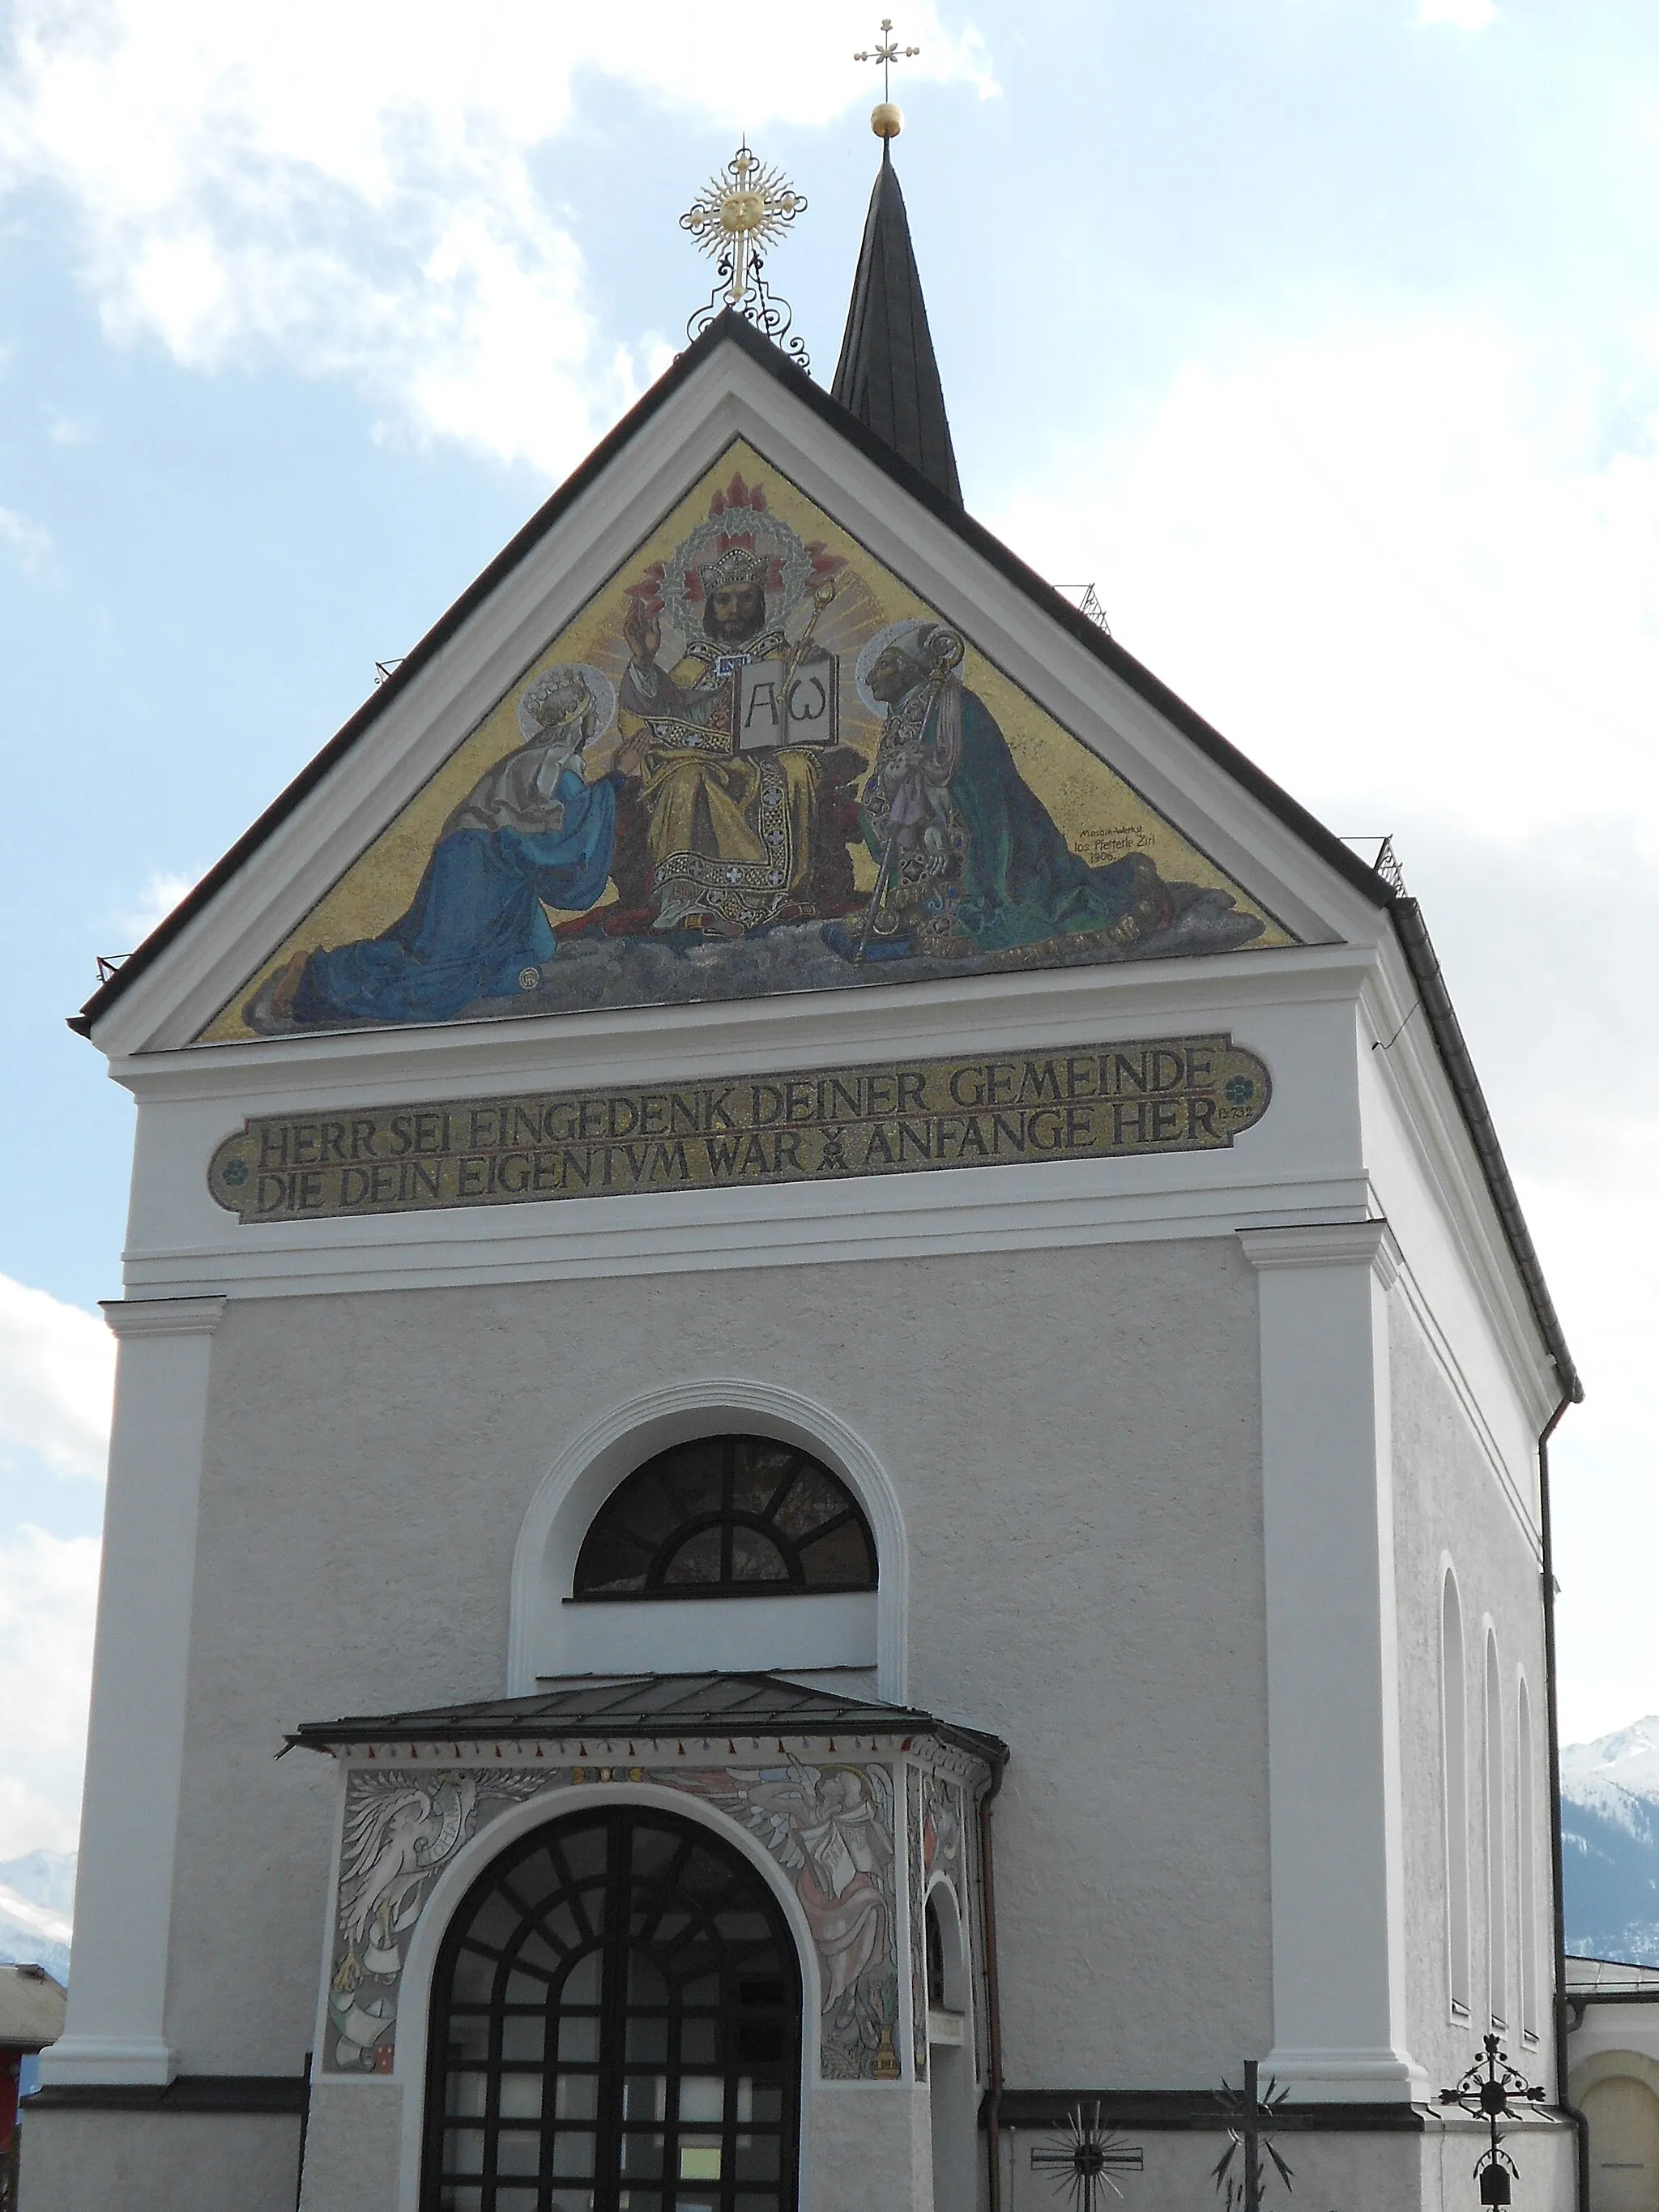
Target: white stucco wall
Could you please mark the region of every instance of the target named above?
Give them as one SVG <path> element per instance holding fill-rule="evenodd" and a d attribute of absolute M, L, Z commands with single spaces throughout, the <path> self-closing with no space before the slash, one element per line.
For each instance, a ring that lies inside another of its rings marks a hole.
<path fill-rule="evenodd" d="M 910 1698 L 1008 1737 L 1015 1753 L 996 1821 L 1008 2080 L 1200 2081 L 1269 2033 L 1255 1282 L 1231 1241 L 568 1285 L 232 1303 L 216 1337 L 175 1888 L 168 2028 L 182 2071 L 297 2071 L 314 2011 L 332 1778 L 320 1759 L 271 1756 L 295 1721 L 500 1694 L 505 1678 L 511 1558 L 531 1498 L 564 1441 L 635 1382 L 744 1369 L 849 1409 L 898 1492 L 910 1548 Z M 1172 1993 L 1205 1983 L 1218 1997 L 1199 2012 Z M 995 1374 L 989 1398 L 963 1383 Z M 250 2018 L 247 1987 L 270 1992 Z"/>
<path fill-rule="evenodd" d="M 1391 1300 L 1391 1358 L 1396 1492 L 1395 1532 L 1400 1620 L 1402 1769 L 1408 1889 L 1415 1905 L 1407 1922 L 1409 1997 L 1413 2044 L 1436 2087 L 1451 2084 L 1479 2054 L 1479 2039 L 1488 2030 L 1484 1794 L 1486 1639 L 1489 1627 L 1497 1642 L 1503 1723 L 1504 1891 L 1502 1931 L 1509 1994 L 1505 2046 L 1527 2075 L 1554 2085 L 1548 1772 L 1540 1565 L 1536 1532 L 1516 1511 L 1511 1486 L 1502 1482 L 1425 1330 L 1399 1288 Z M 1455 2019 L 1449 2002 L 1444 1780 L 1440 1704 L 1442 1572 L 1448 1559 L 1456 1575 L 1463 1618 L 1468 1756 L 1467 1825 L 1470 1903 L 1470 2018 Z M 1521 1918 L 1516 1753 L 1518 1686 L 1524 1674 L 1532 1711 L 1535 1942 L 1540 1971 L 1535 2040 L 1523 2037 L 1520 2003 Z"/>
<path fill-rule="evenodd" d="M 121 2111 L 73 2112 L 60 2110 L 27 2112 L 21 2133 L 21 2202 L 58 2212 L 293 2212 L 299 2175 L 300 2125 L 297 2115 Z"/>

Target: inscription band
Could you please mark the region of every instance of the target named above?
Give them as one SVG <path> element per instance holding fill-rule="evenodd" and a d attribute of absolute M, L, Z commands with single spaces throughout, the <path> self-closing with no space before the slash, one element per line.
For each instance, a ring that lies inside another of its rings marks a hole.
<path fill-rule="evenodd" d="M 945 1169 L 1223 1148 L 1263 1116 L 1272 1092 L 1264 1061 L 1222 1034 L 1011 1054 L 880 1063 L 769 1076 L 255 1118 L 215 1151 L 207 1177 L 213 1198 L 246 1223 L 763 1184 Z"/>

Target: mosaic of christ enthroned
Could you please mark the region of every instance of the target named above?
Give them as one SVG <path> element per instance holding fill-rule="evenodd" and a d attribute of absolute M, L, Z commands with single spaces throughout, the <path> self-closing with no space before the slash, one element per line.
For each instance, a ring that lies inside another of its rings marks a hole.
<path fill-rule="evenodd" d="M 203 1033 L 206 1040 L 730 999 L 962 975 L 1284 946 L 1292 936 L 1103 763 L 786 478 L 738 441 L 572 621 Z"/>

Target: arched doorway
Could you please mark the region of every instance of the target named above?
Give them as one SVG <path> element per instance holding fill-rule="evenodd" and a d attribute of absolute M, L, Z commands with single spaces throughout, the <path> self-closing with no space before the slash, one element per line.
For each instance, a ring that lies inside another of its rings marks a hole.
<path fill-rule="evenodd" d="M 574 1814 L 524 1836 L 486 1870 L 459 1907 L 441 1947 L 433 1987 L 422 2212 L 793 2212 L 799 2109 L 801 1986 L 798 1957 L 781 1911 L 757 1870 L 702 1826 L 656 1808 L 613 1805 Z"/>
<path fill-rule="evenodd" d="M 1598 2054 L 1602 2072 L 1577 2098 L 1589 2124 L 1590 2158 L 1590 2212 L 1659 2212 L 1659 2096 L 1642 2075 L 1650 2072 L 1651 2064 L 1635 2058 L 1628 2072 L 1616 2071 L 1619 2054 Z"/>

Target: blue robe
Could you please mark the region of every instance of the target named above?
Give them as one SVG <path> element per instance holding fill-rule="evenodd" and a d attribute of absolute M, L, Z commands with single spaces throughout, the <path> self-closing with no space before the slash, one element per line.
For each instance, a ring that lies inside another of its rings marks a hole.
<path fill-rule="evenodd" d="M 535 832 L 510 827 L 457 827 L 439 838 L 407 912 L 380 937 L 317 951 L 308 961 L 292 1003 L 295 1025 L 310 1028 L 356 1021 L 397 1023 L 451 1020 L 474 1000 L 509 995 L 536 986 L 541 964 L 553 957 L 556 943 L 544 906 L 579 912 L 596 903 L 609 879 L 615 839 L 616 783 L 610 776 L 588 785 L 574 768 L 563 769 L 555 792 L 562 818 L 557 827 Z"/>

